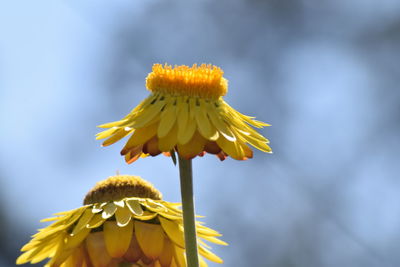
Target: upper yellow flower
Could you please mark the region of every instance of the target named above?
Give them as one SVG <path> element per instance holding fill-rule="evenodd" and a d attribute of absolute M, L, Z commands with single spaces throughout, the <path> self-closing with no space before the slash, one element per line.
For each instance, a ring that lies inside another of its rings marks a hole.
<path fill-rule="evenodd" d="M 110 128 L 97 134 L 97 139 L 109 138 L 103 142 L 103 146 L 111 145 L 126 136 L 132 134 L 121 152 L 127 163 L 132 163 L 140 157 L 148 155 L 155 156 L 163 152 L 168 156 L 170 151 L 175 150 L 184 158 L 189 159 L 209 153 L 216 154 L 222 161 L 228 156 L 238 160 L 244 160 L 252 157 L 253 153 L 248 144 L 264 152 L 272 152 L 268 145 L 269 141 L 250 126 L 261 128 L 269 125 L 242 114 L 229 106 L 222 98 L 227 92 L 228 82 L 223 76 L 223 72 L 219 67 L 203 64 L 199 66 L 174 66 L 155 64 L 152 71 L 146 79 L 146 87 L 152 93 L 126 116 L 122 120 L 100 125 L 99 128 Z"/>
<path fill-rule="evenodd" d="M 34 235 L 32 240 L 20 250 L 24 252 L 17 260 L 17 264 L 23 264 L 28 262 L 37 263 L 45 259 L 50 258 L 45 267 L 115 267 L 122 266 L 161 267 L 186 267 L 182 212 L 179 208 L 180 204 L 161 201 L 161 193 L 150 184 L 139 177 L 126 175 L 112 177 L 100 182 L 86 195 L 83 207 L 69 211 L 58 213 L 56 217 L 43 220 L 56 222 L 40 230 Z M 218 263 L 222 263 L 221 259 L 210 251 L 202 239 L 218 244 L 226 245 L 226 243 L 218 239 L 219 233 L 197 222 L 197 235 L 199 243 L 200 267 L 208 266 L 203 257 Z"/>

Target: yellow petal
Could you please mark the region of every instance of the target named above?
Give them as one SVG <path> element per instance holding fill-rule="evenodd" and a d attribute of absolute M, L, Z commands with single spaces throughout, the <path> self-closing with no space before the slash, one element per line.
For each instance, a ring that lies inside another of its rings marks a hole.
<path fill-rule="evenodd" d="M 199 253 L 206 258 L 211 261 L 218 263 L 223 263 L 223 260 L 213 253 L 207 249 L 201 246 L 199 246 Z"/>
<path fill-rule="evenodd" d="M 130 242 L 129 247 L 124 256 L 124 258 L 130 262 L 136 262 L 143 257 L 143 253 L 136 238 L 135 234 L 133 234 Z M 132 223 L 133 225 L 133 222 Z"/>
<path fill-rule="evenodd" d="M 146 106 L 146 108 L 139 114 L 135 117 L 134 121 L 130 124 L 128 124 L 128 126 L 136 129 L 144 127 L 150 124 L 150 122 L 154 122 L 154 118 L 158 120 L 161 109 L 165 106 L 166 102 L 162 97 L 159 97 L 158 99 Z"/>
<path fill-rule="evenodd" d="M 159 211 L 158 214 L 170 220 L 182 220 L 182 215 L 177 215 L 173 213 L 169 212 L 167 212 Z"/>
<path fill-rule="evenodd" d="M 183 231 L 180 227 L 177 221 L 173 221 L 165 219 L 160 216 L 159 215 L 159 219 L 162 227 L 166 233 L 167 235 L 174 243 L 182 248 L 185 248 L 185 244 Z"/>
<path fill-rule="evenodd" d="M 149 140 L 155 135 L 157 131 L 158 123 L 154 123 L 150 125 L 143 128 L 137 129 L 133 132 L 132 136 L 129 138 L 122 151 L 120 152 L 123 154 L 132 148 L 145 143 Z"/>
<path fill-rule="evenodd" d="M 99 128 L 119 128 L 117 127 L 127 121 L 127 118 L 125 118 L 121 120 L 108 123 L 107 123 L 100 125 L 96 126 Z"/>
<path fill-rule="evenodd" d="M 87 226 L 87 225 L 94 215 L 91 209 L 86 209 L 83 214 L 79 220 L 77 224 L 74 228 L 72 232 L 72 235 L 74 235 L 78 233 L 81 230 Z"/>
<path fill-rule="evenodd" d="M 107 251 L 105 244 L 103 232 L 96 232 L 94 233 L 90 233 L 86 239 L 86 248 L 88 252 L 91 262 L 94 267 L 107 267 L 109 263 L 111 260 L 111 258 Z"/>
<path fill-rule="evenodd" d="M 104 237 L 106 245 L 107 250 L 111 257 L 118 258 L 122 257 L 125 254 L 129 247 L 130 242 L 132 238 L 133 228 L 133 223 L 129 222 L 125 227 L 121 227 L 114 221 L 106 221 L 103 226 L 104 232 Z"/>
<path fill-rule="evenodd" d="M 236 116 L 240 117 L 242 120 L 249 124 L 254 126 L 255 127 L 260 128 L 268 126 L 272 126 L 270 124 L 255 120 L 254 121 L 254 117 L 244 115 L 231 107 L 224 101 L 224 106 L 225 106 L 227 111 L 233 115 Z"/>
<path fill-rule="evenodd" d="M 96 228 L 102 225 L 105 220 L 101 215 L 102 214 L 94 214 L 94 215 L 90 221 L 88 222 L 87 227 L 88 228 Z"/>
<path fill-rule="evenodd" d="M 82 241 L 87 237 L 91 230 L 92 229 L 87 228 L 83 228 L 83 229 L 74 235 L 69 235 L 67 239 L 66 238 L 66 243 L 64 247 L 65 250 L 70 249 L 74 249 L 81 244 Z"/>
<path fill-rule="evenodd" d="M 189 100 L 189 118 L 191 119 L 195 119 L 195 115 L 196 103 L 198 99 L 199 98 L 190 97 Z"/>
<path fill-rule="evenodd" d="M 95 213 L 95 214 L 100 212 L 103 211 L 101 204 L 97 203 L 93 205 L 92 208 L 92 212 Z"/>
<path fill-rule="evenodd" d="M 175 262 L 178 267 L 186 267 L 186 261 L 185 254 L 185 250 L 177 246 L 174 246 L 174 256 Z"/>
<path fill-rule="evenodd" d="M 244 151 L 241 147 L 237 141 L 232 141 L 234 142 L 227 140 L 224 136 L 220 136 L 218 140 L 216 141 L 217 143 L 221 148 L 224 152 L 233 158 L 239 160 L 243 160 L 244 158 Z"/>
<path fill-rule="evenodd" d="M 266 141 L 261 141 L 255 138 L 251 135 L 241 135 L 242 138 L 251 145 L 260 150 L 267 153 L 271 153 L 272 151 L 272 150 L 268 144 L 267 145 L 268 141 L 266 138 Z"/>
<path fill-rule="evenodd" d="M 52 266 L 58 266 L 64 262 L 81 244 L 85 239 L 88 235 L 91 229 L 85 228 L 84 229 L 80 231 L 75 235 L 73 236 L 69 235 L 66 239 L 65 244 L 60 251 L 57 251 L 57 253 L 53 258 Z"/>
<path fill-rule="evenodd" d="M 165 237 L 164 240 L 164 247 L 162 253 L 159 258 L 160 263 L 162 267 L 170 267 L 171 263 L 174 253 L 174 246 L 169 239 Z"/>
<path fill-rule="evenodd" d="M 115 204 L 111 202 L 112 203 L 107 203 L 103 208 L 102 217 L 103 219 L 107 219 L 113 216 L 117 208 Z"/>
<path fill-rule="evenodd" d="M 144 254 L 149 258 L 154 260 L 158 258 L 161 254 L 163 250 L 164 242 L 164 234 L 162 229 L 160 225 L 141 222 L 139 221 L 135 221 L 135 231 L 136 237 L 141 248 Z"/>
<path fill-rule="evenodd" d="M 103 139 L 108 137 L 111 136 L 117 132 L 119 128 L 117 127 L 113 127 L 109 129 L 108 129 L 97 134 L 96 135 L 96 140 Z"/>
<path fill-rule="evenodd" d="M 204 235 L 200 235 L 198 236 L 208 241 L 216 244 L 223 245 L 227 246 L 228 244 L 225 242 L 217 238 L 210 236 Z"/>
<path fill-rule="evenodd" d="M 125 201 L 125 202 L 130 211 L 135 215 L 139 216 L 143 215 L 143 210 L 138 200 L 134 199 L 129 199 Z"/>
<path fill-rule="evenodd" d="M 21 264 L 26 263 L 32 260 L 36 262 L 39 262 L 49 257 L 54 254 L 58 247 L 64 243 L 64 240 L 65 234 L 62 234 L 62 233 L 57 235 L 53 238 L 52 239 L 45 242 L 37 243 L 38 242 L 33 243 L 32 244 L 33 240 L 26 245 L 23 249 L 28 245 L 32 246 L 29 251 L 26 252 L 19 256 L 16 262 L 18 265 Z"/>
<path fill-rule="evenodd" d="M 187 113 L 189 114 L 185 115 L 186 119 L 186 123 L 185 124 L 181 124 L 178 120 L 178 143 L 183 144 L 185 144 L 190 141 L 192 137 L 196 130 L 197 126 L 195 118 L 195 99 L 191 98 L 190 97 L 189 102 L 189 103 L 185 102 L 184 104 L 186 105 L 186 109 L 182 109 L 185 111 L 179 111 L 182 112 Z"/>
<path fill-rule="evenodd" d="M 49 226 L 50 228 L 54 228 L 59 226 L 64 229 L 68 228 L 71 225 L 76 222 L 85 210 L 86 210 L 87 206 L 83 206 L 83 207 L 67 212 L 68 215 L 67 215 L 58 221 Z"/>
<path fill-rule="evenodd" d="M 128 207 L 118 207 L 115 213 L 115 217 L 118 225 L 119 227 L 123 227 L 127 225 L 130 221 L 131 217 L 131 212 Z"/>
<path fill-rule="evenodd" d="M 177 100 L 177 124 L 180 131 L 185 130 L 189 116 L 189 106 L 187 102 L 188 101 L 187 97 L 183 98 L 184 97 L 178 97 Z"/>
<path fill-rule="evenodd" d="M 176 112 L 176 102 L 174 105 L 173 101 L 175 101 L 175 98 L 171 98 L 173 99 L 169 100 L 170 103 L 164 107 L 164 109 L 161 114 L 157 134 L 158 137 L 161 138 L 167 135 L 172 128 L 175 122 L 177 117 Z"/>
<path fill-rule="evenodd" d="M 160 151 L 167 152 L 171 151 L 175 146 L 177 144 L 178 132 L 178 128 L 176 122 L 175 124 L 170 131 L 169 131 L 167 135 L 161 138 L 159 138 L 159 147 Z"/>
<path fill-rule="evenodd" d="M 78 248 L 67 258 L 67 260 L 60 266 L 67 267 L 73 267 L 82 266 L 83 262 L 85 258 L 84 252 L 82 247 Z"/>
<path fill-rule="evenodd" d="M 206 139 L 197 132 L 193 135 L 193 138 L 188 143 L 184 144 L 179 144 L 178 142 L 177 149 L 178 151 L 181 156 L 187 159 L 190 159 L 196 156 L 204 150 L 204 147 L 206 143 Z"/>
<path fill-rule="evenodd" d="M 142 221 L 146 221 L 154 219 L 159 214 L 155 213 L 146 211 L 145 210 L 141 216 L 134 215 L 133 217 L 138 220 Z"/>
<path fill-rule="evenodd" d="M 197 233 L 201 235 L 214 236 L 223 236 L 220 233 L 210 228 L 206 227 L 198 223 L 196 225 L 196 229 Z"/>
<path fill-rule="evenodd" d="M 195 108 L 195 117 L 197 124 L 198 131 L 199 131 L 202 136 L 208 140 L 214 141 L 218 139 L 219 135 L 215 127 L 211 124 L 207 115 L 207 107 L 204 100 L 202 98 L 200 101 L 199 99 L 199 103 Z"/>
<path fill-rule="evenodd" d="M 206 262 L 205 261 L 202 256 L 199 256 L 199 263 L 200 267 L 207 267 L 208 266 Z"/>
<path fill-rule="evenodd" d="M 207 108 L 207 113 L 209 116 L 213 125 L 216 127 L 220 134 L 221 134 L 228 140 L 234 142 L 236 139 L 235 135 L 232 132 L 229 125 L 224 121 L 222 117 L 219 113 L 220 108 L 217 109 L 216 107 L 212 106 L 214 104 L 208 103 L 207 102 L 208 110 Z"/>
<path fill-rule="evenodd" d="M 118 141 L 120 140 L 132 132 L 132 130 L 125 130 L 125 128 L 121 128 L 109 138 L 102 143 L 102 146 L 107 146 L 113 144 Z"/>
<path fill-rule="evenodd" d="M 47 218 L 40 220 L 40 222 L 44 222 L 55 221 L 60 219 L 63 217 L 49 217 L 51 218 Z"/>

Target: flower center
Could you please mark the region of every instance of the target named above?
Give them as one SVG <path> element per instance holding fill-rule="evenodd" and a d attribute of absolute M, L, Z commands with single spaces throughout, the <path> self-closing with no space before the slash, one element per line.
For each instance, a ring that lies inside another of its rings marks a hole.
<path fill-rule="evenodd" d="M 166 94 L 197 97 L 209 99 L 217 99 L 226 94 L 228 86 L 228 81 L 224 78 L 222 69 L 216 66 L 203 64 L 199 66 L 195 64 L 191 67 L 183 65 L 173 67 L 169 65 L 154 64 L 151 72 L 146 79 L 146 88 L 152 92 L 158 92 Z"/>
<path fill-rule="evenodd" d="M 132 197 L 149 198 L 157 200 L 161 200 L 162 195 L 153 185 L 148 182 L 137 176 L 123 175 L 119 175 L 115 176 L 112 176 L 104 180 L 99 182 L 89 191 L 85 197 L 84 201 L 84 205 L 97 203 L 101 203 L 111 201 L 120 200 L 127 197 Z"/>

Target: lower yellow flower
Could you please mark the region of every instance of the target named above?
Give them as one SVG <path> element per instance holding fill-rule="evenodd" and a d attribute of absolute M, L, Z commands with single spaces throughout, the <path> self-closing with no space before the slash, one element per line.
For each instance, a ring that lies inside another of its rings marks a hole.
<path fill-rule="evenodd" d="M 161 200 L 161 193 L 147 182 L 136 176 L 115 176 L 98 183 L 86 196 L 82 207 L 69 211 L 57 213 L 55 217 L 42 220 L 43 221 L 54 221 L 54 223 L 40 230 L 34 235 L 32 240 L 20 250 L 24 252 L 17 260 L 17 264 L 23 264 L 29 262 L 33 264 L 51 258 L 45 266 L 50 267 L 60 266 L 65 267 L 111 267 L 126 266 L 157 267 L 186 267 L 182 214 L 179 203 L 172 203 Z M 203 240 L 222 245 L 226 245 L 226 243 L 218 239 L 219 233 L 197 222 L 197 233 L 199 244 L 200 266 L 206 267 L 205 258 L 214 262 L 223 263 L 221 259 L 209 250 Z"/>
<path fill-rule="evenodd" d="M 127 115 L 121 120 L 101 125 L 99 127 L 108 129 L 97 134 L 97 139 L 109 138 L 103 142 L 103 146 L 108 146 L 127 136 L 131 135 L 121 152 L 127 163 L 132 163 L 140 157 L 148 155 L 155 156 L 161 153 L 169 155 L 170 151 L 175 150 L 184 158 L 189 159 L 206 153 L 215 154 L 222 160 L 229 156 L 238 160 L 252 158 L 253 154 L 250 145 L 264 152 L 270 153 L 269 141 L 251 127 L 261 128 L 269 125 L 242 114 L 231 107 L 221 97 L 227 93 L 228 81 L 222 77 L 223 71 L 218 67 L 209 65 L 177 66 L 173 67 L 166 65 L 155 64 L 152 71 L 146 79 L 146 87 L 152 93 Z"/>

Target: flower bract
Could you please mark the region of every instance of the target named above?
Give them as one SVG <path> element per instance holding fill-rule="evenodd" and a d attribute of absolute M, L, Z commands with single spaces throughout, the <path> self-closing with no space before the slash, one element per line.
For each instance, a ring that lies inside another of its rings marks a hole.
<path fill-rule="evenodd" d="M 111 267 L 126 266 L 157 267 L 186 267 L 182 215 L 179 203 L 172 203 L 161 200 L 161 194 L 153 187 L 139 177 L 133 176 L 114 176 L 97 184 L 87 195 L 82 207 L 69 211 L 57 213 L 55 217 L 43 220 L 44 222 L 53 221 L 51 225 L 39 230 L 28 244 L 22 247 L 23 254 L 17 259 L 17 264 L 23 264 L 29 262 L 33 264 L 50 258 L 45 266 L 50 267 L 60 266 L 65 267 Z M 223 263 L 221 259 L 209 250 L 209 246 L 204 241 L 225 245 L 226 243 L 218 239 L 219 233 L 197 222 L 197 235 L 199 243 L 198 248 L 202 267 L 208 266 L 203 258 L 219 263 Z"/>
<path fill-rule="evenodd" d="M 228 88 L 228 82 L 223 76 L 223 72 L 219 67 L 203 64 L 199 66 L 174 66 L 155 64 L 151 73 L 147 76 L 146 85 L 151 94 L 121 120 L 101 125 L 98 127 L 108 129 L 97 134 L 97 139 L 108 138 L 103 142 L 103 146 L 108 146 L 130 135 L 128 140 L 121 152 L 127 163 L 131 163 L 140 158 L 148 155 L 155 156 L 161 154 L 170 155 L 170 151 L 176 151 L 184 158 L 189 159 L 209 153 L 217 155 L 222 161 L 228 156 L 238 160 L 252 158 L 253 154 L 250 145 L 264 152 L 271 152 L 269 141 L 253 128 L 261 128 L 269 125 L 242 114 L 228 105 L 222 98 L 226 93 Z"/>

